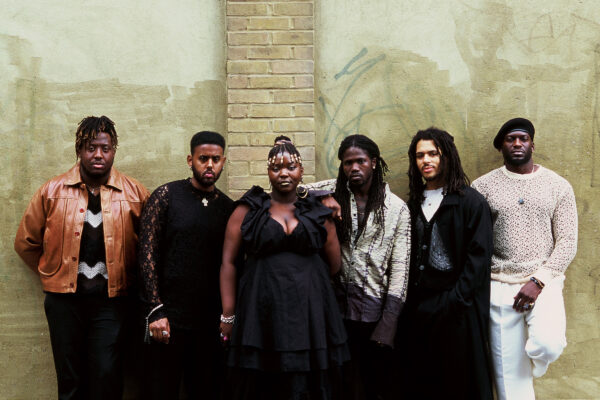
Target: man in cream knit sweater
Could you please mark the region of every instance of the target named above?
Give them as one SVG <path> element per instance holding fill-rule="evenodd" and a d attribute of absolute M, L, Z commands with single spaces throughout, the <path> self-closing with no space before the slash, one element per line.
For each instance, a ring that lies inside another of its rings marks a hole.
<path fill-rule="evenodd" d="M 533 140 L 535 131 L 532 122 L 523 118 L 514 118 L 502 126 L 494 140 L 494 147 L 503 154 L 504 166 L 490 172 L 474 181 L 472 186 L 485 196 L 491 208 L 494 222 L 494 249 L 492 264 L 490 340 L 498 399 L 534 399 L 533 378 L 542 376 L 546 372 L 548 365 L 559 357 L 566 345 L 566 320 L 562 292 L 565 276 L 565 271 L 575 256 L 577 244 L 577 213 L 573 189 L 567 181 L 554 172 L 534 163 L 532 157 L 534 146 Z"/>

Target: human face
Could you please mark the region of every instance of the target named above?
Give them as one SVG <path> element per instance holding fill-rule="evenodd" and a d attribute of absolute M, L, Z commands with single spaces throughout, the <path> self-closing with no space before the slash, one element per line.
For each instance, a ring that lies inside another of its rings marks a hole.
<path fill-rule="evenodd" d="M 444 180 L 442 172 L 441 153 L 433 140 L 420 140 L 416 146 L 416 152 L 415 156 L 417 167 L 426 182 L 426 188 L 430 190 L 432 189 L 436 189 L 444 185 Z"/>
<path fill-rule="evenodd" d="M 268 167 L 268 176 L 273 190 L 282 193 L 289 193 L 296 190 L 297 185 L 302 181 L 303 171 L 303 167 L 299 164 L 293 161 L 289 153 L 285 152 L 276 155 L 276 161 Z"/>
<path fill-rule="evenodd" d="M 104 132 L 99 132 L 95 138 L 84 143 L 78 151 L 78 155 L 80 159 L 80 171 L 83 181 L 87 183 L 104 183 L 108 178 L 113 163 L 116 150 L 114 149 L 110 135 Z"/>
<path fill-rule="evenodd" d="M 366 189 L 370 188 L 373 172 L 376 166 L 377 158 L 370 158 L 366 151 L 357 147 L 350 147 L 343 153 L 342 160 L 342 164 L 344 173 L 349 183 L 352 188 L 362 188 Z"/>
<path fill-rule="evenodd" d="M 527 164 L 531 161 L 534 148 L 534 144 L 527 132 L 514 131 L 505 135 L 501 148 L 505 163 L 511 166 L 521 166 Z"/>
<path fill-rule="evenodd" d="M 193 173 L 192 181 L 192 185 L 199 190 L 210 191 L 214 190 L 214 186 L 220 175 L 224 166 L 226 159 L 221 146 L 214 144 L 203 144 L 195 147 L 193 154 L 187 156 L 187 162 Z"/>

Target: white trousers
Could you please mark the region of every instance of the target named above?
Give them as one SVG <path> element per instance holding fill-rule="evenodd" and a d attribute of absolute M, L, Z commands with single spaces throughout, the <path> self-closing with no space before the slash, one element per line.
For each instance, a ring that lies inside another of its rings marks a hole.
<path fill-rule="evenodd" d="M 550 363 L 558 359 L 566 345 L 566 318 L 562 292 L 565 276 L 560 276 L 549 282 L 539 295 L 533 310 L 519 314 L 513 309 L 514 297 L 524 284 L 509 284 L 495 281 L 491 281 L 490 340 L 497 394 L 498 400 L 534 400 L 533 378 L 543 376 Z"/>

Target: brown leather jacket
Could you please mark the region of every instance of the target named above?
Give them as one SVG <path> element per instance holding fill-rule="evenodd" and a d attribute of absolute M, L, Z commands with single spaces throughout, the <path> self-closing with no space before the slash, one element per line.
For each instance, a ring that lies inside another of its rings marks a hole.
<path fill-rule="evenodd" d="M 88 192 L 80 176 L 79 163 L 65 173 L 46 182 L 35 194 L 29 204 L 22 219 L 15 238 L 15 250 L 28 266 L 39 273 L 44 291 L 60 293 L 74 293 L 77 288 L 77 279 L 81 236 L 88 200 Z M 132 282 L 136 265 L 136 253 L 139 219 L 149 194 L 146 188 L 137 181 L 122 174 L 113 167 L 107 183 L 100 188 L 106 262 L 108 273 L 108 297 L 124 295 Z"/>

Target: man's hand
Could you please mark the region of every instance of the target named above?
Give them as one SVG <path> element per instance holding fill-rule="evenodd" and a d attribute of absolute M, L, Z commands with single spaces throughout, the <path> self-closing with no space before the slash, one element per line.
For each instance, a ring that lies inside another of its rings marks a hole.
<path fill-rule="evenodd" d="M 162 318 L 149 324 L 149 328 L 152 339 L 159 342 L 167 344 L 169 343 L 170 333 L 170 327 L 169 322 L 167 318 Z"/>
<path fill-rule="evenodd" d="M 521 313 L 526 311 L 530 311 L 533 307 L 538 297 L 542 290 L 534 282 L 530 281 L 523 286 L 514 298 L 515 300 L 512 308 Z"/>
<path fill-rule="evenodd" d="M 332 218 L 335 220 L 341 221 L 342 217 L 341 212 L 341 207 L 337 201 L 332 197 L 334 196 L 327 196 L 320 199 L 323 205 L 331 209 L 332 211 Z"/>

